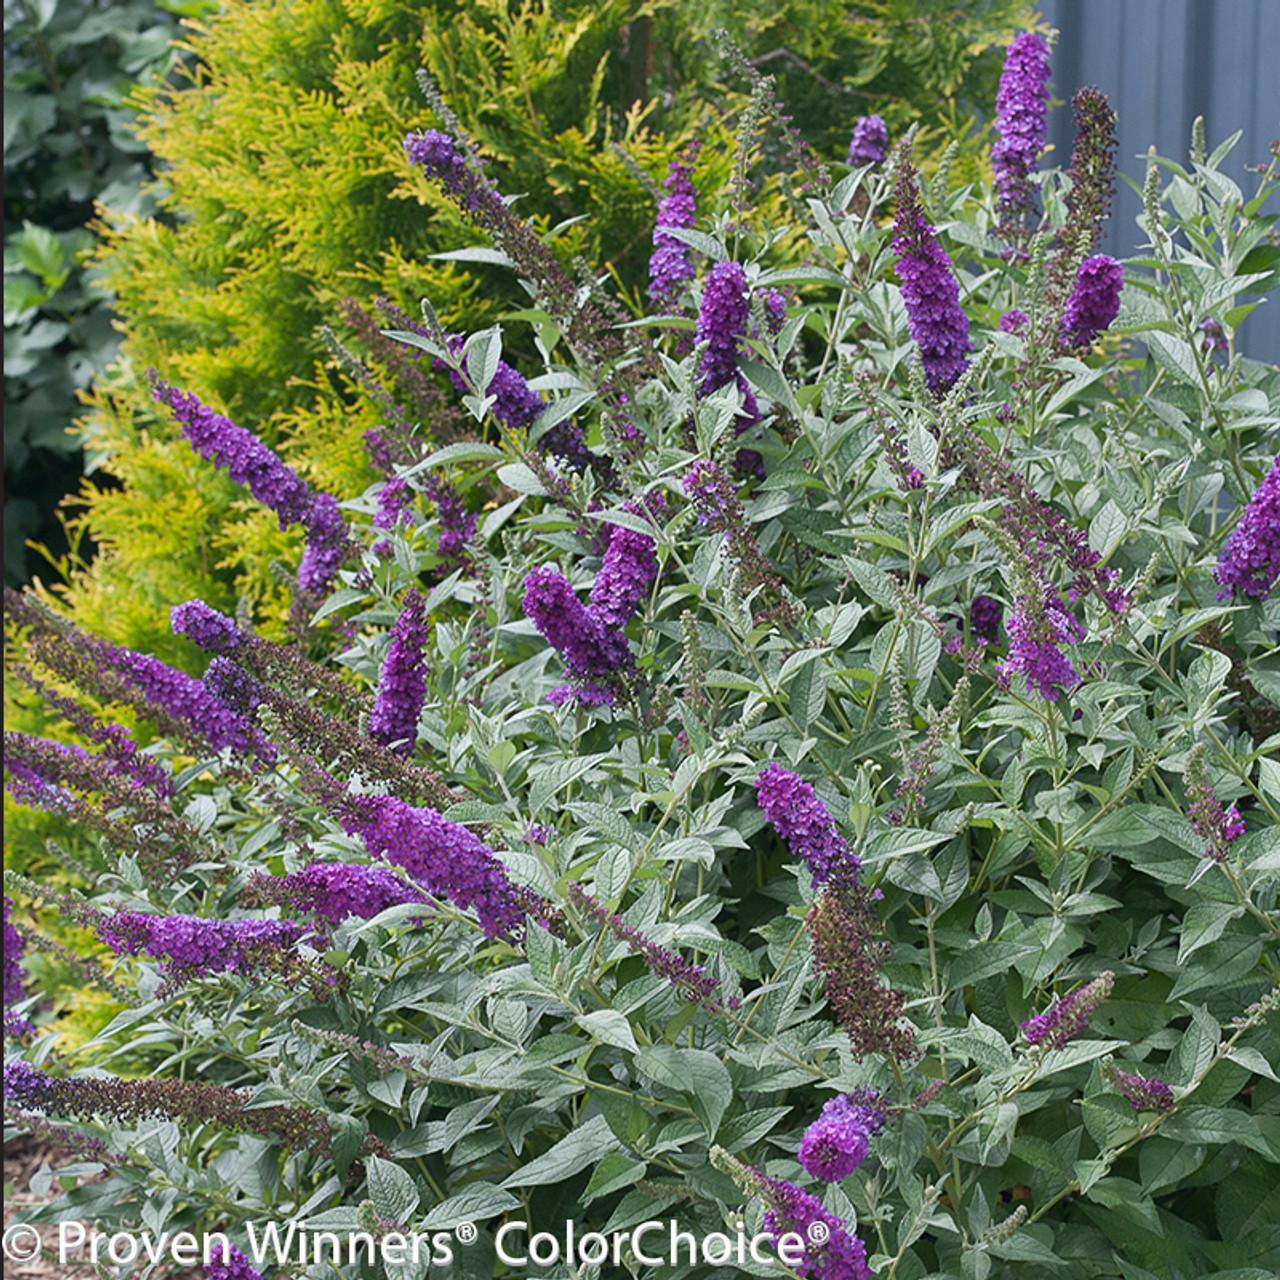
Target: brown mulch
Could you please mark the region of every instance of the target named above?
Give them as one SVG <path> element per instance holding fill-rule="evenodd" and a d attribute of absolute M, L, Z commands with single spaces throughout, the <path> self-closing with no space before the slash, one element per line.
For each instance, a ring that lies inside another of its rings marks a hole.
<path fill-rule="evenodd" d="M 48 1197 L 37 1196 L 31 1189 L 31 1179 L 47 1161 L 55 1169 L 67 1160 L 50 1150 L 46 1145 L 25 1136 L 20 1136 L 4 1144 L 3 1176 L 5 1189 L 3 1222 L 6 1233 L 19 1210 L 48 1202 L 62 1193 L 56 1181 Z M 76 1280 L 80 1277 L 96 1280 L 94 1269 L 86 1263 L 60 1263 L 57 1259 L 58 1225 L 34 1224 L 45 1248 L 52 1253 L 21 1261 L 6 1257 L 4 1261 L 4 1280 Z M 158 1268 L 153 1274 L 153 1280 L 207 1280 L 202 1268 L 180 1269 Z M 116 1270 L 108 1265 L 107 1270 L 114 1275 Z"/>

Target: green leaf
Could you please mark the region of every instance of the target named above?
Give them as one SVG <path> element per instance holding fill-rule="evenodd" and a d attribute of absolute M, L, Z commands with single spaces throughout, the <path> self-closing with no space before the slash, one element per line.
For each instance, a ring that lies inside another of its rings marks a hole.
<path fill-rule="evenodd" d="M 366 1164 L 370 1196 L 379 1217 L 398 1223 L 408 1224 L 420 1201 L 418 1189 L 409 1174 L 395 1162 L 370 1154 Z"/>
<path fill-rule="evenodd" d="M 721 1120 L 733 1097 L 733 1086 L 727 1069 L 719 1057 L 709 1051 L 665 1045 L 659 1045 L 641 1051 L 636 1058 L 638 1068 L 658 1083 L 672 1089 L 688 1093 L 693 1107 L 707 1130 L 708 1136 L 713 1138 Z"/>
<path fill-rule="evenodd" d="M 1216 1145 L 1236 1142 L 1271 1158 L 1274 1154 L 1259 1129 L 1255 1118 L 1246 1112 L 1225 1108 L 1198 1106 L 1189 1106 L 1181 1109 L 1167 1121 L 1162 1131 L 1169 1138 L 1185 1142 L 1200 1142 Z"/>
<path fill-rule="evenodd" d="M 1219 938 L 1232 919 L 1243 913 L 1243 909 L 1235 903 L 1210 902 L 1195 903 L 1188 908 L 1183 922 L 1177 963 L 1181 965 L 1195 951 Z"/>
<path fill-rule="evenodd" d="M 1199 384 L 1199 376 L 1192 347 L 1183 339 L 1170 334 L 1155 332 L 1146 332 L 1144 338 L 1157 365 L 1180 382 L 1194 386 Z"/>
<path fill-rule="evenodd" d="M 631 1052 L 638 1052 L 638 1047 L 628 1019 L 621 1013 L 611 1009 L 604 1009 L 575 1017 L 575 1022 L 597 1041 Z"/>
<path fill-rule="evenodd" d="M 336 1172 L 339 1178 L 344 1178 L 363 1142 L 367 1132 L 367 1124 L 361 1119 L 346 1112 L 329 1112 L 328 1119 L 331 1133 L 332 1153 Z"/>
<path fill-rule="evenodd" d="M 553 1146 L 549 1150 L 509 1176 L 501 1185 L 505 1188 L 545 1185 L 563 1181 L 599 1160 L 606 1152 L 617 1149 L 617 1142 L 603 1114 L 592 1117 Z"/>
<path fill-rule="evenodd" d="M 1252 1072 L 1266 1077 L 1280 1084 L 1280 1077 L 1273 1066 L 1261 1052 L 1251 1047 L 1243 1046 L 1237 1046 L 1227 1052 L 1225 1057 Z"/>
<path fill-rule="evenodd" d="M 520 1207 L 521 1202 L 514 1196 L 492 1183 L 476 1182 L 433 1207 L 418 1225 L 419 1230 L 430 1231 L 449 1230 L 463 1223 L 480 1223 Z"/>
<path fill-rule="evenodd" d="M 605 1154 L 596 1167 L 582 1197 L 582 1203 L 587 1204 L 598 1197 L 610 1194 L 633 1184 L 643 1178 L 647 1167 L 645 1162 L 622 1152 L 613 1151 Z"/>
<path fill-rule="evenodd" d="M 1109 499 L 1091 520 L 1088 533 L 1089 547 L 1105 561 L 1117 547 L 1128 530 L 1128 520 L 1113 500 Z"/>

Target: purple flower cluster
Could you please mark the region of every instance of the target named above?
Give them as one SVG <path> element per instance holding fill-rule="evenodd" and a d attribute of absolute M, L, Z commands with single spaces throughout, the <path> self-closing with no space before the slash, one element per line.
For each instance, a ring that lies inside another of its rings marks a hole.
<path fill-rule="evenodd" d="M 569 583 L 563 576 L 546 566 L 538 566 L 527 575 L 524 582 L 523 609 L 542 635 L 560 655 L 573 685 L 554 691 L 553 698 L 558 702 L 571 695 L 589 705 L 612 705 L 616 697 L 616 686 L 635 661 L 623 638 L 606 633 L 602 625 L 578 599 Z"/>
<path fill-rule="evenodd" d="M 436 552 L 451 570 L 467 560 L 469 546 L 477 528 L 477 515 L 468 511 L 456 491 L 446 478 L 434 472 L 428 472 L 423 481 L 423 491 L 434 507 L 439 530 Z"/>
<path fill-rule="evenodd" d="M 1229 347 L 1229 342 L 1225 334 L 1221 323 L 1211 317 L 1202 321 L 1198 327 L 1199 331 L 1205 335 L 1202 341 L 1202 350 L 1207 353 L 1226 351 Z"/>
<path fill-rule="evenodd" d="M 803 1168 L 813 1177 L 832 1182 L 840 1181 L 860 1165 L 867 1154 L 870 1136 L 879 1130 L 887 1121 L 887 1115 L 874 1105 L 878 1095 L 872 1090 L 860 1090 L 853 1094 L 839 1095 L 825 1103 L 820 1117 L 806 1129 L 799 1148 L 798 1159 Z"/>
<path fill-rule="evenodd" d="M 731 999 L 726 1006 L 719 993 L 719 984 L 702 966 L 691 963 L 677 953 L 654 942 L 620 916 L 612 913 L 578 883 L 570 881 L 566 891 L 570 902 L 585 915 L 594 920 L 620 941 L 625 943 L 631 954 L 640 956 L 651 973 L 667 981 L 692 1003 L 714 1014 L 737 1007 L 737 999 Z"/>
<path fill-rule="evenodd" d="M 427 633 L 423 598 L 417 588 L 409 588 L 405 593 L 401 610 L 392 630 L 392 639 L 381 671 L 375 703 L 369 719 L 369 734 L 372 739 L 405 755 L 411 754 L 417 739 L 417 727 L 425 697 L 425 649 Z"/>
<path fill-rule="evenodd" d="M 1206 748 L 1202 743 L 1194 745 L 1188 754 L 1184 776 L 1189 803 L 1187 815 L 1196 833 L 1206 842 L 1204 854 L 1220 863 L 1226 863 L 1232 845 L 1247 829 L 1235 805 L 1225 811 L 1209 779 L 1205 763 Z"/>
<path fill-rule="evenodd" d="M 1100 976 L 1064 997 L 1055 1001 L 1043 1012 L 1022 1023 L 1021 1027 L 1029 1044 L 1048 1050 L 1061 1048 L 1087 1028 L 1091 1016 L 1110 994 L 1114 984 L 1114 973 L 1105 970 Z"/>
<path fill-rule="evenodd" d="M 1176 1102 L 1170 1085 L 1162 1080 L 1124 1071 L 1116 1067 L 1111 1056 L 1107 1055 L 1103 1060 L 1101 1068 L 1103 1077 L 1107 1084 L 1127 1100 L 1138 1111 L 1151 1111 L 1164 1114 L 1172 1110 Z"/>
<path fill-rule="evenodd" d="M 1007 688 L 1014 675 L 1025 675 L 1027 695 L 1035 691 L 1048 701 L 1055 701 L 1059 695 L 1058 685 L 1071 689 L 1081 679 L 1080 674 L 1058 647 L 1063 644 L 1070 644 L 1084 635 L 1084 629 L 1057 597 L 1052 595 L 1038 606 L 1027 598 L 1020 598 L 1006 624 L 1010 639 L 1009 654 L 996 670 L 1002 686 Z"/>
<path fill-rule="evenodd" d="M 228 658 L 218 655 L 212 659 L 205 673 L 204 682 L 206 689 L 231 712 L 247 718 L 251 717 L 264 699 L 264 692 L 260 683 L 242 667 Z"/>
<path fill-rule="evenodd" d="M 454 139 L 447 134 L 434 129 L 410 134 L 405 138 L 403 146 L 410 162 L 421 167 L 456 199 L 463 211 L 474 217 L 489 201 L 496 198 L 467 164 L 465 156 L 460 153 Z"/>
<path fill-rule="evenodd" d="M 161 962 L 161 972 L 175 985 L 223 972 L 247 976 L 278 966 L 274 962 L 281 952 L 290 950 L 308 931 L 294 921 L 207 918 L 190 915 L 151 916 L 133 912 L 125 912 L 112 915 L 101 914 L 94 925 L 99 938 L 117 955 L 146 955 Z"/>
<path fill-rule="evenodd" d="M 12 1006 L 24 999 L 23 980 L 25 973 L 20 964 L 24 948 L 23 940 L 10 920 L 12 904 L 6 895 L 3 904 L 3 992 L 4 1004 L 3 1027 L 6 1036 L 21 1036 L 32 1029 L 29 1022 L 12 1012 Z"/>
<path fill-rule="evenodd" d="M 613 526 L 610 532 L 609 542 L 590 594 L 588 611 L 607 633 L 620 637 L 658 574 L 654 540 L 645 534 L 622 526 Z M 663 500 L 660 494 L 653 494 L 645 501 L 635 501 L 624 504 L 624 510 L 635 515 L 644 512 L 657 516 L 662 510 Z"/>
<path fill-rule="evenodd" d="M 686 229 L 694 227 L 696 220 L 696 191 L 690 179 L 698 148 L 696 141 L 672 162 L 663 185 L 667 193 L 659 202 L 653 236 L 654 251 L 649 262 L 649 297 L 659 309 L 675 309 L 681 297 L 695 276 L 690 247 L 681 240 L 667 233 L 668 228 Z"/>
<path fill-rule="evenodd" d="M 972 601 L 970 606 L 969 623 L 972 634 L 980 640 L 993 643 L 998 640 L 1003 618 L 1003 609 L 999 601 L 987 595 L 977 595 Z"/>
<path fill-rule="evenodd" d="M 378 508 L 373 518 L 373 527 L 382 530 L 391 530 L 397 525 L 402 511 L 412 503 L 414 494 L 410 486 L 403 479 L 393 478 L 380 488 L 376 496 Z"/>
<path fill-rule="evenodd" d="M 1222 549 L 1215 575 L 1221 589 L 1217 598 L 1222 599 L 1234 593 L 1242 593 L 1263 602 L 1280 577 L 1280 455 L 1278 455 L 1250 499 L 1235 528 Z"/>
<path fill-rule="evenodd" d="M 848 1229 L 848 1224 L 825 1208 L 817 1197 L 786 1181 L 765 1175 L 758 1175 L 765 1186 L 760 1194 L 768 1206 L 763 1222 L 764 1230 L 776 1237 L 794 1233 L 805 1243 L 805 1254 L 795 1269 L 795 1274 L 805 1280 L 872 1280 L 873 1274 L 867 1263 L 865 1247 L 860 1238 Z"/>
<path fill-rule="evenodd" d="M 1100 333 L 1109 327 L 1119 313 L 1120 297 L 1123 287 L 1123 268 L 1117 260 L 1103 253 L 1087 258 L 1081 263 L 1073 290 L 1067 300 L 1061 324 L 1062 340 L 1072 348 L 1080 349 L 1092 346 Z"/>
<path fill-rule="evenodd" d="M 359 836 L 371 858 L 382 858 L 405 869 L 412 879 L 432 895 L 445 898 L 461 909 L 474 906 L 486 936 L 512 938 L 523 922 L 525 897 L 510 883 L 505 868 L 469 829 L 447 820 L 432 809 L 414 807 L 394 796 L 344 794 L 334 801 L 334 815 L 346 833 Z"/>
<path fill-rule="evenodd" d="M 734 380 L 745 387 L 738 366 L 740 344 L 745 337 L 750 316 L 748 281 L 743 267 L 735 261 L 721 261 L 714 265 L 705 281 L 695 334 L 696 344 L 708 344 L 699 369 L 698 397 L 703 398 Z M 756 417 L 754 399 L 747 388 L 748 403 L 743 412 Z"/>
<path fill-rule="evenodd" d="M 209 1280 L 264 1280 L 263 1276 L 251 1265 L 247 1257 L 235 1246 L 227 1242 L 221 1242 L 204 1267 L 205 1273 Z"/>
<path fill-rule="evenodd" d="M 187 636 L 208 653 L 231 657 L 244 649 L 249 642 L 249 636 L 235 621 L 206 604 L 202 599 L 194 598 L 171 609 L 171 629 L 176 634 Z"/>
<path fill-rule="evenodd" d="M 306 525 L 307 541 L 298 574 L 300 586 L 318 592 L 332 580 L 341 561 L 347 541 L 347 531 L 333 494 L 317 493 L 258 438 L 202 404 L 197 397 L 157 380 L 152 387 L 155 400 L 167 406 L 182 426 L 182 434 L 201 457 L 227 469 L 233 481 L 247 486 L 254 497 L 276 513 L 282 531 L 297 522 Z"/>
<path fill-rule="evenodd" d="M 1018 34 L 1008 48 L 997 94 L 995 128 L 1000 137 L 991 152 L 1002 229 L 1006 235 L 1016 229 L 1021 216 L 1034 208 L 1030 179 L 1044 146 L 1048 107 L 1050 70 L 1048 45 L 1043 36 L 1032 31 Z"/>
<path fill-rule="evenodd" d="M 830 814 L 810 784 L 775 762 L 770 762 L 757 779 L 757 802 L 770 824 L 792 850 L 807 862 L 816 885 L 833 878 L 841 882 L 851 879 L 857 871 L 857 859 L 851 855 Z"/>
<path fill-rule="evenodd" d="M 1015 335 L 1020 334 L 1025 328 L 1029 319 L 1026 313 L 1016 307 L 999 316 L 998 327 L 1003 332 Z"/>
<path fill-rule="evenodd" d="M 873 114 L 858 117 L 854 125 L 849 146 L 848 161 L 851 166 L 858 166 L 883 163 L 887 153 L 888 139 L 886 122 L 878 115 Z"/>
<path fill-rule="evenodd" d="M 426 902 L 426 894 L 387 867 L 342 863 L 315 863 L 298 872 L 277 876 L 255 872 L 245 889 L 254 903 L 288 906 L 295 911 L 314 914 L 335 925 L 352 916 L 368 919 L 397 904 Z"/>
<path fill-rule="evenodd" d="M 919 345 L 928 387 L 937 396 L 943 396 L 967 368 L 966 354 L 972 349 L 968 317 L 960 306 L 958 285 L 952 263 L 935 238 L 933 227 L 925 220 L 917 185 L 917 175 L 908 153 L 904 156 L 898 185 L 893 250 L 900 255 L 897 270 L 911 338 Z"/>

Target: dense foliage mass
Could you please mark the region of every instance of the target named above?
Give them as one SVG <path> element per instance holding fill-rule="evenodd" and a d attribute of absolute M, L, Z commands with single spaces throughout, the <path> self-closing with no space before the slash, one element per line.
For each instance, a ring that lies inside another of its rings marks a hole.
<path fill-rule="evenodd" d="M 854 168 L 812 153 L 778 115 L 774 84 L 757 74 L 740 120 L 729 202 L 705 202 L 687 149 L 674 156 L 652 241 L 651 312 L 639 323 L 574 274 L 494 181 L 429 81 L 436 126 L 409 131 L 393 154 L 526 289 L 530 304 L 506 323 L 464 334 L 426 298 L 409 312 L 388 301 L 367 328 L 377 365 L 334 343 L 377 418 L 360 443 L 381 479 L 363 492 L 327 486 L 160 369 L 148 386 L 190 468 L 215 472 L 300 543 L 292 600 L 311 647 L 281 642 L 217 599 L 170 598 L 172 632 L 207 656 L 200 679 L 92 631 L 34 595 L 7 597 L 13 670 L 80 743 L 7 733 L 4 761 L 12 797 L 96 832 L 84 858 L 62 857 L 62 883 L 9 874 L 14 919 L 38 905 L 97 940 L 82 959 L 87 980 L 110 984 L 120 1012 L 92 1041 L 62 1050 L 15 958 L 6 969 L 6 1102 L 13 1123 L 67 1152 L 61 1174 L 99 1174 L 31 1216 L 229 1239 L 208 1275 L 246 1280 L 274 1270 L 264 1228 L 431 1237 L 418 1263 L 307 1261 L 306 1275 L 716 1277 L 779 1274 L 830 1279 L 1222 1276 L 1263 1280 L 1280 1266 L 1279 771 L 1280 370 L 1236 354 L 1235 334 L 1277 279 L 1273 195 L 1280 155 L 1248 172 L 1196 132 L 1188 166 L 1151 156 L 1144 182 L 1146 253 L 1127 265 L 1096 252 L 1114 175 L 1114 117 L 1096 89 L 1076 94 L 1077 146 L 1066 171 L 1037 172 L 1044 45 L 1018 40 L 1003 73 L 996 189 L 920 176 L 921 139 L 867 118 L 850 131 Z M 793 149 L 802 231 L 753 204 L 746 179 L 766 137 Z M 655 1261 L 637 1229 L 656 1219 L 694 1244 Z M 506 359 L 515 342 L 539 352 L 535 378 Z M 734 1252 L 739 1235 L 767 1242 L 768 1257 Z"/>
<path fill-rule="evenodd" d="M 279 639 L 289 607 L 272 562 L 290 559 L 297 546 L 191 455 L 150 401 L 144 372 L 151 366 L 281 450 L 307 480 L 340 493 L 354 492 L 374 480 L 358 441 L 380 411 L 357 397 L 318 332 L 326 324 L 387 374 L 369 341 L 380 295 L 411 311 L 429 293 L 446 324 L 471 331 L 527 306 L 527 297 L 435 188 L 411 168 L 398 143 L 425 115 L 412 75 L 424 64 L 440 82 L 464 128 L 540 230 L 560 227 L 555 249 L 567 267 L 580 255 L 637 306 L 644 287 L 656 193 L 671 156 L 695 133 L 705 141 L 697 174 L 710 210 L 722 207 L 734 137 L 717 112 L 745 101 L 746 79 L 717 56 L 710 34 L 716 21 L 732 27 L 750 56 L 779 71 L 802 132 L 838 155 L 855 117 L 873 106 L 900 129 L 913 119 L 959 137 L 994 90 L 1002 44 L 1029 7 L 1018 0 L 917 0 L 848 5 L 831 0 L 723 5 L 614 0 L 606 4 L 551 0 L 517 6 L 486 0 L 296 0 L 272 5 L 231 0 L 188 33 L 192 81 L 142 93 L 140 141 L 154 156 L 166 184 L 157 218 L 117 200 L 99 269 L 124 326 L 123 361 L 95 385 L 84 434 L 90 475 L 70 532 L 71 552 L 56 569 L 71 579 L 65 603 L 84 625 L 116 641 L 153 650 L 182 665 L 195 657 L 161 625 L 169 600 L 197 594 L 228 610 L 244 595 Z M 512 332 L 513 362 L 527 371 L 537 362 L 533 345 Z M 774 219 L 785 216 L 773 190 Z"/>

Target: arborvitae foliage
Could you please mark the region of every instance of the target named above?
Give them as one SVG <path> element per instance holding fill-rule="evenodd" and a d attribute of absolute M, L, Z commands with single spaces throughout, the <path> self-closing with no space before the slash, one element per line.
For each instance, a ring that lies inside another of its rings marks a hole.
<path fill-rule="evenodd" d="M 94 538 L 101 552 L 90 566 L 73 555 L 59 566 L 71 580 L 66 603 L 94 631 L 181 660 L 182 651 L 154 622 L 172 601 L 199 594 L 227 608 L 244 595 L 278 635 L 288 604 L 272 561 L 294 562 L 290 537 L 191 454 L 147 399 L 141 372 L 152 365 L 276 447 L 314 485 L 350 496 L 373 481 L 359 440 L 386 416 L 337 372 L 317 330 L 335 322 L 341 299 L 388 297 L 414 315 L 418 297 L 431 296 L 447 328 L 475 329 L 528 303 L 507 272 L 490 263 L 433 261 L 430 255 L 484 242 L 408 163 L 397 145 L 408 128 L 436 123 L 413 86 L 414 71 L 424 64 L 440 84 L 505 192 L 521 194 L 515 209 L 545 231 L 576 214 L 587 218 L 560 232 L 556 250 L 567 264 L 581 254 L 635 302 L 644 290 L 656 198 L 611 144 L 617 143 L 657 181 L 670 158 L 695 132 L 706 141 L 697 177 L 710 214 L 724 186 L 733 145 L 718 112 L 750 87 L 716 55 L 708 33 L 720 17 L 753 57 L 805 100 L 799 123 L 825 146 L 860 111 L 876 109 L 929 121 L 954 113 L 954 96 L 980 66 L 993 78 L 1018 5 L 961 4 L 933 22 L 918 3 L 909 22 L 864 5 L 851 14 L 829 0 L 779 12 L 752 5 L 717 16 L 694 4 L 606 3 L 392 3 L 386 0 L 296 0 L 280 5 L 227 4 L 188 38 L 199 69 L 181 93 L 144 92 L 142 136 L 164 167 L 163 207 L 175 224 L 113 215 L 102 260 L 125 324 L 125 363 L 92 392 L 88 421 L 89 459 L 125 486 L 87 484 L 87 511 L 74 532 Z M 517 365 L 534 355 L 530 331 L 521 326 L 506 339 Z M 768 56 L 780 42 L 813 68 Z"/>

